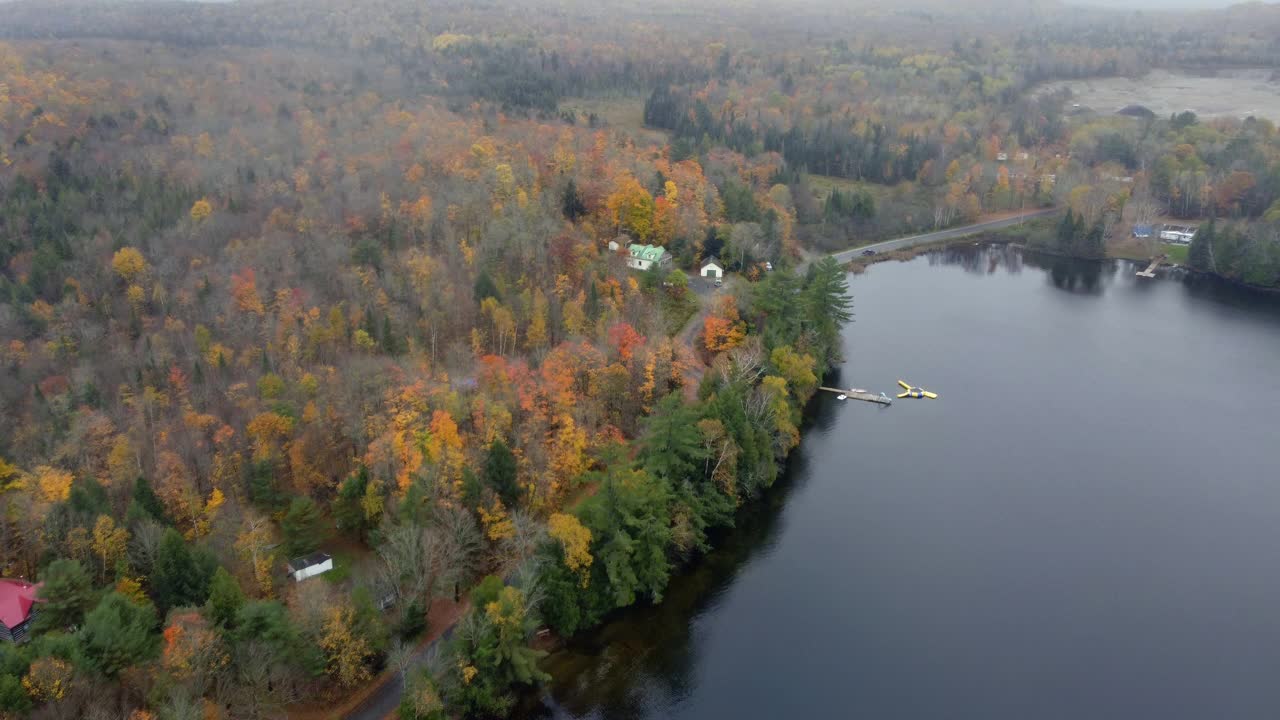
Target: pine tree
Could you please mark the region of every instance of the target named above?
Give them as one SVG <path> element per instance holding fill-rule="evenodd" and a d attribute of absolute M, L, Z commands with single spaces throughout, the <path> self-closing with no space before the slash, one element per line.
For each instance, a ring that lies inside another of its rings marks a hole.
<path fill-rule="evenodd" d="M 150 579 L 151 592 L 159 609 L 164 612 L 176 607 L 193 607 L 203 605 L 208 597 L 211 568 L 201 567 L 204 563 L 196 557 L 178 532 L 171 528 L 166 530 L 157 549 L 155 562 Z"/>
<path fill-rule="evenodd" d="M 481 270 L 477 277 L 473 287 L 474 298 L 477 304 L 490 297 L 499 298 L 499 293 L 495 283 L 486 270 Z"/>
<path fill-rule="evenodd" d="M 380 339 L 383 352 L 389 355 L 394 355 L 398 353 L 398 343 L 389 315 L 384 315 Z"/>
<path fill-rule="evenodd" d="M 1192 268 L 1203 271 L 1208 271 L 1212 269 L 1212 246 L 1216 238 L 1216 222 L 1212 217 L 1208 223 L 1194 234 L 1188 253 L 1188 263 Z"/>
<path fill-rule="evenodd" d="M 206 614 L 213 623 L 224 628 L 231 628 L 234 624 L 237 615 L 245 602 L 245 596 L 238 583 L 223 566 L 219 566 L 210 582 L 209 598 L 205 606 Z"/>
<path fill-rule="evenodd" d="M 140 475 L 136 480 L 131 500 L 144 512 L 153 519 L 162 523 L 166 522 L 163 504 L 147 479 Z"/>
<path fill-rule="evenodd" d="M 118 677 L 121 672 L 154 656 L 158 646 L 157 622 L 155 610 L 151 606 L 136 604 L 120 593 L 113 592 L 106 596 L 98 606 L 86 616 L 84 627 L 76 634 L 80 656 L 88 667 L 108 678 Z"/>
<path fill-rule="evenodd" d="M 78 561 L 70 559 L 59 559 L 52 562 L 42 575 L 43 584 L 39 591 L 39 596 L 43 601 L 39 606 L 34 623 L 34 632 L 41 633 L 51 630 L 61 630 L 79 624 L 90 606 L 92 595 L 92 587 L 89 576 Z"/>
<path fill-rule="evenodd" d="M 841 330 L 852 318 L 852 304 L 844 269 L 830 256 L 810 266 L 809 277 L 802 294 L 806 319 L 810 327 L 816 331 L 823 351 L 816 354 L 822 364 L 819 370 L 821 375 L 834 362 L 839 360 L 840 336 Z"/>
<path fill-rule="evenodd" d="M 1100 258 L 1105 256 L 1104 230 L 1102 222 L 1098 221 L 1089 231 L 1084 238 L 1084 245 L 1082 254 L 1086 257 L 1095 258 Z"/>
<path fill-rule="evenodd" d="M 587 210 L 579 194 L 574 180 L 571 178 L 568 182 L 562 195 L 561 203 L 563 215 L 572 222 L 576 222 L 576 220 L 586 214 Z"/>
<path fill-rule="evenodd" d="M 517 482 L 517 466 L 515 457 L 505 443 L 500 439 L 496 439 L 489 446 L 483 470 L 483 477 L 484 483 L 498 493 L 507 507 L 515 507 L 519 499 L 520 494 Z"/>
<path fill-rule="evenodd" d="M 332 512 L 337 527 L 343 531 L 362 538 L 370 528 L 362 502 L 365 497 L 369 481 L 368 470 L 362 465 L 357 472 L 349 476 L 344 480 L 332 505 Z"/>
<path fill-rule="evenodd" d="M 290 557 L 298 557 L 311 553 L 318 549 L 324 539 L 324 521 L 315 502 L 306 496 L 300 496 L 293 499 L 286 514 L 281 523 L 281 527 L 284 535 L 286 551 Z"/>

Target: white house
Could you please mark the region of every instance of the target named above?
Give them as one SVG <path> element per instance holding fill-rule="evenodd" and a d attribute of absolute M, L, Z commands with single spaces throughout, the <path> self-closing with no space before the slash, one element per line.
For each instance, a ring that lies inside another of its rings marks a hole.
<path fill-rule="evenodd" d="M 628 249 L 630 256 L 628 260 L 628 267 L 640 270 L 647 270 L 655 264 L 661 267 L 671 265 L 671 255 L 667 253 L 664 247 L 649 245 L 631 244 Z"/>
<path fill-rule="evenodd" d="M 1178 244 L 1190 244 L 1194 238 L 1197 228 L 1191 227 L 1187 227 L 1165 226 L 1161 231 L 1159 236 L 1162 241 Z"/>
<path fill-rule="evenodd" d="M 707 260 L 701 267 L 700 272 L 701 277 L 713 278 L 718 279 L 723 278 L 724 272 L 723 267 L 718 264 L 718 260 L 713 257 Z"/>
<path fill-rule="evenodd" d="M 312 577 L 325 573 L 333 569 L 332 557 L 328 553 L 318 552 L 310 555 L 288 561 L 288 573 L 297 583 Z"/>

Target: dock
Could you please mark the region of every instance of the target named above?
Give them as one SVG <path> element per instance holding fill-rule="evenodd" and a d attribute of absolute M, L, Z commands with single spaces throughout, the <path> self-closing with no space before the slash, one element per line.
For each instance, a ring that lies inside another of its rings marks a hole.
<path fill-rule="evenodd" d="M 1154 272 L 1159 266 L 1163 262 L 1167 259 L 1167 255 L 1163 254 L 1153 259 L 1148 267 L 1143 271 L 1136 272 L 1137 277 L 1150 278 L 1155 278 L 1156 276 Z"/>
<path fill-rule="evenodd" d="M 819 390 L 843 395 L 848 399 L 865 401 L 887 406 L 892 404 L 892 399 L 883 393 L 877 394 L 867 390 L 858 388 L 843 389 L 826 387 L 818 387 Z"/>

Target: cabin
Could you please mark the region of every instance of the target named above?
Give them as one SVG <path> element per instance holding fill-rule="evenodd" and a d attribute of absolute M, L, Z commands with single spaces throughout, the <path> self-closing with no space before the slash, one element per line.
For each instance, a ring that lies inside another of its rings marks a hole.
<path fill-rule="evenodd" d="M 1145 239 L 1150 238 L 1154 235 L 1154 230 L 1153 226 L 1144 224 L 1139 224 L 1133 226 L 1132 235 L 1134 238 Z"/>
<path fill-rule="evenodd" d="M 665 267 L 671 265 L 671 255 L 661 246 L 633 244 L 628 247 L 629 254 L 628 267 L 642 271 L 647 270 L 654 266 Z"/>
<path fill-rule="evenodd" d="M 717 258 L 711 257 L 701 267 L 700 272 L 700 276 L 706 278 L 721 279 L 724 275 L 724 269 L 718 262 Z"/>
<path fill-rule="evenodd" d="M 20 643 L 28 639 L 30 626 L 37 614 L 37 603 L 42 602 L 37 596 L 41 585 L 13 579 L 0 579 L 0 640 L 16 643 Z"/>
<path fill-rule="evenodd" d="M 333 570 L 333 559 L 328 553 L 318 552 L 288 561 L 288 573 L 295 582 L 301 582 L 309 578 Z"/>

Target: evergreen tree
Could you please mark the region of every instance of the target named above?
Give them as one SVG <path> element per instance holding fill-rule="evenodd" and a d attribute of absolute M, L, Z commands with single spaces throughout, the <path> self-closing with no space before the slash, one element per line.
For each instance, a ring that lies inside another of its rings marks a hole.
<path fill-rule="evenodd" d="M 809 327 L 816 331 L 820 344 L 821 351 L 815 354 L 820 364 L 817 374 L 822 375 L 830 365 L 839 360 L 840 336 L 843 326 L 852 319 L 852 300 L 850 296 L 845 271 L 835 259 L 828 256 L 810 266 L 808 280 L 802 292 L 805 313 Z"/>
<path fill-rule="evenodd" d="M 384 315 L 380 339 L 383 352 L 390 355 L 394 355 L 398 353 L 399 343 L 394 331 L 389 315 Z"/>
<path fill-rule="evenodd" d="M 158 644 L 156 609 L 148 605 L 137 605 L 121 593 L 111 592 L 86 616 L 84 626 L 77 634 L 80 657 L 89 668 L 108 678 L 116 678 L 124 670 L 154 657 Z"/>
<path fill-rule="evenodd" d="M 1076 217 L 1073 211 L 1069 208 L 1059 223 L 1056 236 L 1056 248 L 1058 252 L 1069 254 L 1073 253 L 1075 248 L 1076 239 L 1079 233 Z"/>
<path fill-rule="evenodd" d="M 132 497 L 132 502 L 137 504 L 140 509 L 153 519 L 162 523 L 166 523 L 164 508 L 162 503 L 146 477 L 140 475 L 135 481 Z"/>
<path fill-rule="evenodd" d="M 1102 222 L 1098 221 L 1088 232 L 1085 237 L 1082 255 L 1091 258 L 1100 258 L 1105 256 L 1104 228 Z"/>
<path fill-rule="evenodd" d="M 250 468 L 248 482 L 248 493 L 251 501 L 260 508 L 271 511 L 277 510 L 283 502 L 283 497 L 279 491 L 276 481 L 273 463 L 269 460 L 261 460 L 253 463 Z"/>
<path fill-rule="evenodd" d="M 214 569 L 206 566 L 207 560 L 196 557 L 178 532 L 171 528 L 166 530 L 157 549 L 155 562 L 150 579 L 151 594 L 160 610 L 164 612 L 176 607 L 194 607 L 203 605 L 208 598 L 210 577 Z"/>
<path fill-rule="evenodd" d="M 51 630 L 61 630 L 79 624 L 90 606 L 93 594 L 91 581 L 87 573 L 76 559 L 59 559 L 53 561 L 41 576 L 43 582 L 38 595 L 43 601 L 39 606 L 33 626 L 34 632 L 41 633 Z"/>
<path fill-rule="evenodd" d="M 517 504 L 520 494 L 517 482 L 517 466 L 515 457 L 505 443 L 500 439 L 495 439 L 489 446 L 483 469 L 483 479 L 486 485 L 494 490 L 501 498 L 507 507 L 513 507 Z"/>
<path fill-rule="evenodd" d="M 372 596 L 367 587 L 362 585 L 355 588 L 351 596 L 353 610 L 352 625 L 352 636 L 365 639 L 374 653 L 383 653 L 389 645 L 390 633 L 383 616 L 374 603 Z"/>
<path fill-rule="evenodd" d="M 464 466 L 462 470 L 461 500 L 464 507 L 474 512 L 482 502 L 482 494 L 484 487 L 480 479 L 472 469 L 468 466 Z"/>
<path fill-rule="evenodd" d="M 251 601 L 242 606 L 236 618 L 233 638 L 236 644 L 254 643 L 266 655 L 270 665 L 282 665 L 297 664 L 310 674 L 317 677 L 324 672 L 324 660 L 316 646 L 303 641 L 297 630 L 291 622 L 283 605 L 276 601 Z"/>
<path fill-rule="evenodd" d="M 209 595 L 205 608 L 207 617 L 215 624 L 224 628 L 229 628 L 233 626 L 237 615 L 245 602 L 245 596 L 237 581 L 224 567 L 219 566 L 215 572 L 210 582 Z"/>
<path fill-rule="evenodd" d="M 0 675 L 0 716 L 9 717 L 24 717 L 31 707 L 31 701 L 19 678 L 13 675 Z"/>
<path fill-rule="evenodd" d="M 284 518 L 281 522 L 286 553 L 291 557 L 299 557 L 313 552 L 319 548 L 324 539 L 324 520 L 317 505 L 310 497 L 298 496 L 293 499 Z"/>
<path fill-rule="evenodd" d="M 1208 271 L 1212 269 L 1212 247 L 1217 235 L 1215 219 L 1211 218 L 1209 222 L 1198 230 L 1193 237 L 1188 253 L 1188 263 L 1192 268 L 1203 271 Z"/>
<path fill-rule="evenodd" d="M 587 213 L 587 209 L 579 194 L 575 181 L 570 178 L 562 194 L 561 203 L 562 211 L 565 217 L 572 222 L 576 222 L 581 217 Z"/>
<path fill-rule="evenodd" d="M 365 540 L 373 525 L 367 515 L 363 502 L 369 487 L 369 477 L 367 468 L 362 465 L 357 471 L 344 480 L 332 505 L 333 517 L 338 528 L 345 532 Z"/>
<path fill-rule="evenodd" d="M 677 506 L 685 510 L 681 515 L 685 521 L 691 543 L 701 549 L 707 549 L 706 528 L 730 524 L 736 502 L 705 475 L 703 461 L 709 456 L 696 422 L 700 419 L 700 408 L 685 403 L 679 393 L 670 393 L 660 402 L 655 412 L 646 422 L 644 436 L 639 440 L 645 470 L 656 480 L 664 481 L 674 494 Z"/>
<path fill-rule="evenodd" d="M 482 269 L 477 276 L 473 288 L 474 298 L 477 303 L 481 303 L 485 299 L 491 297 L 500 299 L 498 290 L 496 285 L 488 272 Z"/>

